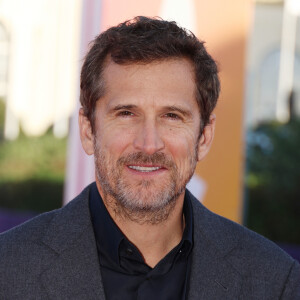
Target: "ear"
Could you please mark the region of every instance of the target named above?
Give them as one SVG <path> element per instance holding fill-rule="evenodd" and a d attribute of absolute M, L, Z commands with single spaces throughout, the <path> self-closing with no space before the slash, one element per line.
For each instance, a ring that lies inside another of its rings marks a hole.
<path fill-rule="evenodd" d="M 91 124 L 87 117 L 85 115 L 82 108 L 80 108 L 79 113 L 79 126 L 81 143 L 83 148 L 86 153 L 86 154 L 90 155 L 94 154 L 94 136 L 92 132 L 92 129 Z"/>
<path fill-rule="evenodd" d="M 215 127 L 216 117 L 214 114 L 211 114 L 209 121 L 209 123 L 204 127 L 203 132 L 199 140 L 198 145 L 198 161 L 199 161 L 203 160 L 205 156 L 206 156 L 210 149 L 214 136 Z"/>

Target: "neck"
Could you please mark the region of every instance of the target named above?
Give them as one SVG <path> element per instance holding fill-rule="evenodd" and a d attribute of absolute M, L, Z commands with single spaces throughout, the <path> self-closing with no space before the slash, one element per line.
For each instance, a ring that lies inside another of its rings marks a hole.
<path fill-rule="evenodd" d="M 184 192 L 176 199 L 167 218 L 157 223 L 143 222 L 138 222 L 135 220 L 126 216 L 126 213 L 120 213 L 120 210 L 116 206 L 116 200 L 106 194 L 104 194 L 99 184 L 97 183 L 98 190 L 110 215 L 116 224 L 129 241 L 136 246 L 144 258 L 146 264 L 153 268 L 157 263 L 177 245 L 178 245 L 182 238 L 184 227 L 183 208 L 184 196 Z"/>

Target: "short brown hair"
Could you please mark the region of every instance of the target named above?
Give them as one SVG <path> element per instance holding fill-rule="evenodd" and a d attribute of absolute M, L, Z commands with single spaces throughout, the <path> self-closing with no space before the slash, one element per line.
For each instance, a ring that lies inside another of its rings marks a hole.
<path fill-rule="evenodd" d="M 186 58 L 190 60 L 194 67 L 195 72 L 196 92 L 196 97 L 200 111 L 201 117 L 201 131 L 208 122 L 211 114 L 216 105 L 220 89 L 220 84 L 218 76 L 218 71 L 216 63 L 207 52 L 204 46 L 204 42 L 198 40 L 193 33 L 180 27 L 174 22 L 165 21 L 159 18 L 151 18 L 140 16 L 108 29 L 96 37 L 92 43 L 92 47 L 87 54 L 81 71 L 80 100 L 84 113 L 91 122 L 92 129 L 94 132 L 94 114 L 96 102 L 104 95 L 104 84 L 102 78 L 106 58 L 110 56 L 113 62 L 118 64 L 149 63 L 158 60 L 173 58 Z"/>

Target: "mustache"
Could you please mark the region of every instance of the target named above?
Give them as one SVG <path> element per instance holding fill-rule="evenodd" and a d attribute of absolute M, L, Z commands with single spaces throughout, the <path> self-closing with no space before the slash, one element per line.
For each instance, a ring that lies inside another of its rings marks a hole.
<path fill-rule="evenodd" d="M 118 159 L 117 163 L 118 165 L 122 165 L 127 164 L 125 165 L 132 164 L 143 164 L 158 165 L 164 167 L 168 169 L 176 168 L 176 166 L 172 159 L 170 158 L 165 154 L 161 152 L 158 152 L 151 155 L 148 155 L 142 152 L 135 152 L 137 153 L 132 153 L 122 157 Z"/>

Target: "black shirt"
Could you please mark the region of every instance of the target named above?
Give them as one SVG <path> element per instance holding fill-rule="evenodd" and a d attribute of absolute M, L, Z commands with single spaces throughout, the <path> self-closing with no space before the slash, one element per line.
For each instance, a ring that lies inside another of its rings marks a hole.
<path fill-rule="evenodd" d="M 110 216 L 94 183 L 92 186 L 90 196 L 90 208 L 99 257 L 100 267 L 105 294 L 108 300 L 131 300 L 135 299 L 150 300 L 186 299 L 186 292 L 189 279 L 191 256 L 190 254 L 193 246 L 193 219 L 191 203 L 189 199 L 185 197 L 183 210 L 185 218 L 185 228 L 181 242 L 174 248 L 153 268 L 149 267 L 146 263 L 138 250 L 124 235 L 119 229 Z"/>

